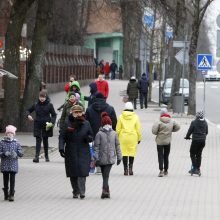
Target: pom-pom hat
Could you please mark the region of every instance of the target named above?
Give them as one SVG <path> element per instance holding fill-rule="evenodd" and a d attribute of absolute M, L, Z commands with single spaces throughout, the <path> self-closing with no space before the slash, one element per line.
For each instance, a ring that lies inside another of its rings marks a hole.
<path fill-rule="evenodd" d="M 102 112 L 101 115 L 101 126 L 110 125 L 112 125 L 112 121 L 107 112 Z"/>
<path fill-rule="evenodd" d="M 7 127 L 6 125 L 6 129 L 5 134 L 10 133 L 12 133 L 14 136 L 17 129 L 16 127 L 12 125 L 8 125 Z"/>
<path fill-rule="evenodd" d="M 133 109 L 133 104 L 130 102 L 126 102 L 125 105 L 125 109 L 128 110 L 133 110 L 134 108 Z"/>

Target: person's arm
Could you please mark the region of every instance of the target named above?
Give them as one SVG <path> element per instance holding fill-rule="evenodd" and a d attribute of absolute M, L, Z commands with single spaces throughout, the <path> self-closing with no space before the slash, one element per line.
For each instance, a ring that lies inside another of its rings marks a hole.
<path fill-rule="evenodd" d="M 116 127 L 116 131 L 118 135 L 119 137 L 120 135 L 120 134 L 122 126 L 121 121 L 119 116 L 119 120 L 117 122 Z"/>
<path fill-rule="evenodd" d="M 159 122 L 155 122 L 152 127 L 152 132 L 154 135 L 158 135 L 159 126 Z"/>
<path fill-rule="evenodd" d="M 96 160 L 99 160 L 99 154 L 101 141 L 101 137 L 99 133 L 100 132 L 98 132 L 95 137 L 94 146 L 95 156 Z"/>
<path fill-rule="evenodd" d="M 54 126 L 55 124 L 57 115 L 54 109 L 54 107 L 52 103 L 50 103 L 50 110 L 51 118 L 51 122 Z"/>
<path fill-rule="evenodd" d="M 140 142 L 142 138 L 141 131 L 141 126 L 140 121 L 138 116 L 136 116 L 137 118 L 135 126 L 135 129 L 138 136 L 138 142 Z"/>
<path fill-rule="evenodd" d="M 176 131 L 180 130 L 180 125 L 178 124 L 174 121 L 173 122 L 173 132 L 178 132 Z"/>
<path fill-rule="evenodd" d="M 116 130 L 117 118 L 114 108 L 112 106 L 112 112 L 110 117 L 112 121 L 112 126 L 113 130 Z"/>
<path fill-rule="evenodd" d="M 109 86 L 107 81 L 106 80 L 106 85 L 105 89 L 106 99 L 108 97 L 109 93 Z"/>
<path fill-rule="evenodd" d="M 186 139 L 190 139 L 191 134 L 192 134 L 194 129 L 194 125 L 193 121 L 192 121 L 188 130 L 188 131 L 186 135 Z"/>
<path fill-rule="evenodd" d="M 16 152 L 18 157 L 22 157 L 23 156 L 23 152 L 20 144 L 18 142 L 17 145 L 17 152 Z"/>

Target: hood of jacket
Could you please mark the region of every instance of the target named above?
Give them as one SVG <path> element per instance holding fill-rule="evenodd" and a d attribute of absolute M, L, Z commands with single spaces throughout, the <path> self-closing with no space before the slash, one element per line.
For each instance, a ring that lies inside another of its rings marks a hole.
<path fill-rule="evenodd" d="M 161 122 L 166 124 L 169 123 L 170 123 L 171 119 L 169 115 L 162 115 L 160 118 L 160 120 Z"/>
<path fill-rule="evenodd" d="M 131 83 L 135 83 L 136 81 L 136 79 L 130 79 L 129 82 Z"/>
<path fill-rule="evenodd" d="M 80 85 L 78 81 L 74 81 L 72 82 L 70 87 L 74 87 L 73 86 L 77 87 L 78 90 L 80 90 Z"/>
<path fill-rule="evenodd" d="M 90 89 L 90 93 L 93 94 L 96 92 L 97 92 L 97 84 L 94 82 L 93 82 L 89 84 Z"/>
<path fill-rule="evenodd" d="M 142 80 L 147 81 L 147 76 L 145 75 L 147 74 L 141 76 L 141 78 Z"/>
<path fill-rule="evenodd" d="M 132 119 L 135 114 L 134 112 L 128 111 L 123 111 L 122 114 L 123 119 L 128 120 L 132 120 Z"/>
<path fill-rule="evenodd" d="M 97 112 L 102 112 L 107 108 L 108 104 L 107 104 L 105 99 L 100 98 L 96 98 L 94 102 L 91 106 L 91 108 L 92 108 Z"/>

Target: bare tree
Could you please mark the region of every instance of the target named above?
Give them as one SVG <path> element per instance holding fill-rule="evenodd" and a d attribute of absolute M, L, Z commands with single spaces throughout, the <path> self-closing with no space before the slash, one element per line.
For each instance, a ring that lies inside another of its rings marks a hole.
<path fill-rule="evenodd" d="M 19 47 L 21 43 L 21 32 L 24 21 L 26 17 L 26 13 L 34 1 L 35 0 L 15 0 L 12 5 L 11 9 L 10 18 L 5 39 L 5 57 L 4 68 L 15 75 L 20 79 L 20 54 Z M 13 80 L 9 78 L 6 78 L 4 84 L 5 89 L 4 94 L 4 110 L 3 127 L 7 124 L 13 124 L 19 128 L 20 116 L 19 114 L 20 110 L 20 84 L 19 80 Z"/>
<path fill-rule="evenodd" d="M 29 129 L 28 123 L 26 119 L 25 117 L 24 119 L 24 113 L 28 106 L 29 106 L 34 103 L 33 102 L 37 100 L 39 92 L 40 84 L 42 76 L 41 75 L 43 71 L 42 69 L 42 65 L 45 53 L 46 43 L 47 45 L 48 28 L 49 22 L 52 17 L 53 0 L 48 0 L 46 1 L 42 0 L 38 0 L 36 20 L 31 50 L 32 50 L 30 61 L 30 63 L 28 66 L 28 74 L 26 82 L 26 85 L 23 97 L 22 107 L 21 114 L 22 121 L 21 125 L 22 131 L 28 131 Z"/>

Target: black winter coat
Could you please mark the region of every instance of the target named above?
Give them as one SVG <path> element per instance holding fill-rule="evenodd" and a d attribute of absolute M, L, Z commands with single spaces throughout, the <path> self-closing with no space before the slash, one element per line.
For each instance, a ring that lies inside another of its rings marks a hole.
<path fill-rule="evenodd" d="M 34 122 L 34 129 L 33 133 L 34 137 L 52 137 L 53 135 L 53 128 L 52 128 L 47 131 L 46 130 L 46 122 L 52 122 L 54 125 L 56 121 L 56 113 L 55 111 L 52 102 L 51 104 L 47 98 L 44 102 L 39 101 L 31 106 L 26 112 L 26 116 L 30 115 L 31 113 L 35 111 L 35 115 L 36 115 Z"/>
<path fill-rule="evenodd" d="M 88 121 L 84 120 L 84 121 L 80 123 L 76 123 L 76 119 L 71 115 L 70 114 L 68 121 L 65 125 L 65 129 L 64 127 L 60 132 L 59 139 L 59 150 L 64 150 L 65 154 L 65 165 L 66 173 L 67 177 L 85 177 L 89 175 L 90 165 L 91 156 L 90 155 L 89 142 L 93 141 L 92 136 L 93 136 L 91 127 Z M 75 123 L 79 125 L 79 127 L 73 130 L 70 130 L 75 127 Z"/>
<path fill-rule="evenodd" d="M 147 94 L 148 93 L 148 89 L 149 83 L 147 79 L 146 75 L 141 75 L 143 76 L 139 79 L 138 84 L 138 88 L 140 93 L 144 93 Z"/>
<path fill-rule="evenodd" d="M 127 94 L 129 97 L 129 99 L 134 99 L 138 98 L 138 82 L 137 84 L 136 79 L 130 79 L 127 87 Z"/>
<path fill-rule="evenodd" d="M 112 121 L 112 127 L 114 131 L 116 128 L 117 121 L 117 117 L 115 111 L 113 107 L 106 103 L 106 100 L 101 98 L 96 98 L 94 103 L 90 106 L 87 109 L 85 115 L 86 113 L 86 120 L 88 120 L 89 121 L 93 131 L 94 139 L 100 128 L 101 126 L 101 113 L 103 112 L 107 112 L 109 115 Z"/>
<path fill-rule="evenodd" d="M 186 138 L 190 138 L 191 133 L 192 135 L 192 141 L 205 141 L 206 139 L 206 137 L 208 133 L 208 125 L 205 119 L 201 119 L 197 118 L 196 119 L 192 121 L 187 133 Z"/>

